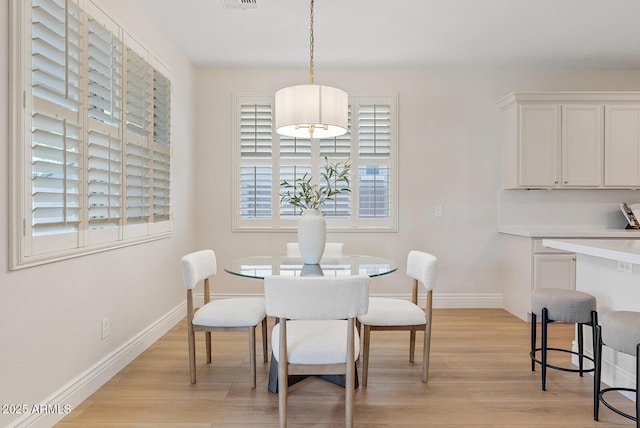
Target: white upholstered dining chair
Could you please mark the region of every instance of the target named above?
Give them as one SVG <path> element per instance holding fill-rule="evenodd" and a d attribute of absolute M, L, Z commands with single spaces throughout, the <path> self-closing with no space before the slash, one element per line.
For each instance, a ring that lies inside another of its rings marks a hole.
<path fill-rule="evenodd" d="M 207 363 L 211 363 L 211 331 L 247 331 L 249 335 L 249 341 L 251 380 L 251 387 L 256 388 L 256 361 L 255 328 L 262 323 L 263 354 L 264 362 L 267 362 L 268 355 L 267 338 L 267 323 L 265 303 L 263 297 L 253 297 L 210 300 L 210 279 L 217 274 L 217 267 L 215 253 L 211 250 L 202 250 L 185 255 L 181 260 L 184 285 L 187 290 L 187 308 L 188 338 L 191 384 L 196 383 L 195 331 L 205 331 Z M 193 288 L 202 281 L 204 282 L 204 305 L 194 312 L 193 295 Z"/>
<path fill-rule="evenodd" d="M 327 242 L 325 245 L 325 249 L 322 257 L 341 257 L 343 254 L 344 243 Z M 299 246 L 297 242 L 291 242 L 286 244 L 286 257 L 301 257 Z"/>
<path fill-rule="evenodd" d="M 273 357 L 278 361 L 278 383 L 280 426 L 287 427 L 288 375 L 299 375 L 345 374 L 345 418 L 347 427 L 353 426 L 353 410 L 355 379 L 355 362 L 359 353 L 359 339 L 355 324 L 356 317 L 367 312 L 369 300 L 369 280 L 368 276 L 315 277 L 266 276 L 265 281 L 265 296 L 267 315 L 280 318 L 280 322 L 275 325 L 272 331 L 272 347 Z"/>
<path fill-rule="evenodd" d="M 362 329 L 363 344 L 362 355 L 362 385 L 366 387 L 368 378 L 370 338 L 371 331 L 382 330 L 403 330 L 410 331 L 409 361 L 414 362 L 416 331 L 419 329 L 424 331 L 422 375 L 422 381 L 426 383 L 428 379 L 429 357 L 431 336 L 432 308 L 432 293 L 435 283 L 437 258 L 430 254 L 418 251 L 410 251 L 407 260 L 407 275 L 413 279 L 412 301 L 391 298 L 371 297 L 367 314 L 358 316 L 358 321 Z M 418 292 L 421 284 L 426 290 L 426 305 L 424 309 L 418 305 Z"/>

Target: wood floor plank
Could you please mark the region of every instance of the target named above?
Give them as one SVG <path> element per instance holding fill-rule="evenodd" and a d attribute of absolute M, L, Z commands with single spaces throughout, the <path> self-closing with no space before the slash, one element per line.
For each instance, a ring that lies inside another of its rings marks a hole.
<path fill-rule="evenodd" d="M 579 428 L 630 427 L 632 423 L 601 406 L 601 422 L 592 420 L 592 376 L 549 370 L 547 392 L 540 391 L 540 370 L 531 371 L 529 356 L 529 325 L 505 311 L 496 309 L 435 309 L 433 325 L 429 383 L 422 384 L 420 352 L 413 364 L 408 361 L 408 335 L 403 332 L 372 332 L 369 385 L 355 392 L 355 427 L 508 428 Z M 201 428 L 278 427 L 278 397 L 266 390 L 269 367 L 258 348 L 257 389 L 251 389 L 249 379 L 248 339 L 246 334 L 225 332 L 213 335 L 213 362 L 207 365 L 204 360 L 204 337 L 197 334 L 197 384 L 190 385 L 186 333 L 186 321 L 182 321 L 59 423 L 60 428 L 126 428 L 170 427 Z M 310 378 L 291 387 L 289 398 L 289 427 L 341 427 L 344 419 L 344 389 L 316 378 Z M 549 341 L 558 347 L 570 348 L 575 330 L 572 325 L 555 324 L 550 326 Z M 633 412 L 633 403 L 620 395 L 612 400 L 629 412 Z M 556 364 L 571 364 L 569 355 L 553 355 Z M 417 350 L 421 347 L 422 336 L 418 334 Z"/>

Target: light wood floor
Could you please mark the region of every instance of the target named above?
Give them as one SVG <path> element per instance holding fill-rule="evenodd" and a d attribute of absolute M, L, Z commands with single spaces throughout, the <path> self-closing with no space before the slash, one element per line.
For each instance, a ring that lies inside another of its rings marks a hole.
<path fill-rule="evenodd" d="M 430 376 L 428 384 L 422 384 L 419 352 L 413 365 L 408 362 L 408 332 L 372 332 L 369 385 L 355 392 L 355 419 L 357 427 L 510 427 L 556 427 L 569 428 L 634 426 L 631 422 L 601 406 L 601 422 L 592 420 L 592 376 L 549 370 L 547 392 L 541 391 L 539 369 L 531 373 L 529 356 L 529 325 L 504 311 L 495 309 L 435 309 L 434 313 Z M 247 335 L 239 333 L 214 334 L 214 362 L 208 366 L 204 361 L 203 334 L 198 335 L 198 384 L 190 385 L 187 352 L 186 326 L 184 320 L 56 425 L 61 428 L 90 427 L 274 427 L 278 425 L 278 396 L 267 392 L 268 363 L 262 363 L 260 347 L 258 353 L 257 389 L 250 389 Z M 289 427 L 341 427 L 344 419 L 343 392 L 341 388 L 316 378 L 310 378 L 291 387 L 289 399 Z M 573 325 L 551 325 L 550 341 L 559 348 L 571 347 Z M 615 401 L 631 413 L 633 406 L 631 401 L 621 398 Z"/>

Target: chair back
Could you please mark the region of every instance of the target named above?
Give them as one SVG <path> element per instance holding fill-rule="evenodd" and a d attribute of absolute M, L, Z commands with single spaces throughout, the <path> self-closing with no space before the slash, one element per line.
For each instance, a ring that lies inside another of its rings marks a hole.
<path fill-rule="evenodd" d="M 433 290 L 435 285 L 435 281 L 437 258 L 431 254 L 414 250 L 409 252 L 407 262 L 407 275 L 422 283 L 427 290 Z"/>
<path fill-rule="evenodd" d="M 368 311 L 369 297 L 369 277 L 364 275 L 335 277 L 304 277 L 282 276 L 267 276 L 264 281 L 266 310 L 268 315 L 287 319 L 306 320 L 330 320 L 351 318 L 364 314 Z"/>
<path fill-rule="evenodd" d="M 202 250 L 185 255 L 181 260 L 184 285 L 186 289 L 191 290 L 201 281 L 207 278 L 214 276 L 217 272 L 216 256 L 213 250 Z"/>
<path fill-rule="evenodd" d="M 323 253 L 323 257 L 339 257 L 343 255 L 344 243 L 327 242 L 325 245 L 325 249 Z M 298 242 L 286 243 L 286 257 L 301 257 Z"/>

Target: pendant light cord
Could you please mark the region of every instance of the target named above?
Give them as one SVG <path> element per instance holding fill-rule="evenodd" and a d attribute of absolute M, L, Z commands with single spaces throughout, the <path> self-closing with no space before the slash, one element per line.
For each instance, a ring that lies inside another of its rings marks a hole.
<path fill-rule="evenodd" d="M 314 84 L 314 64 L 313 60 L 314 54 L 314 0 L 311 0 L 310 3 L 310 84 Z"/>

